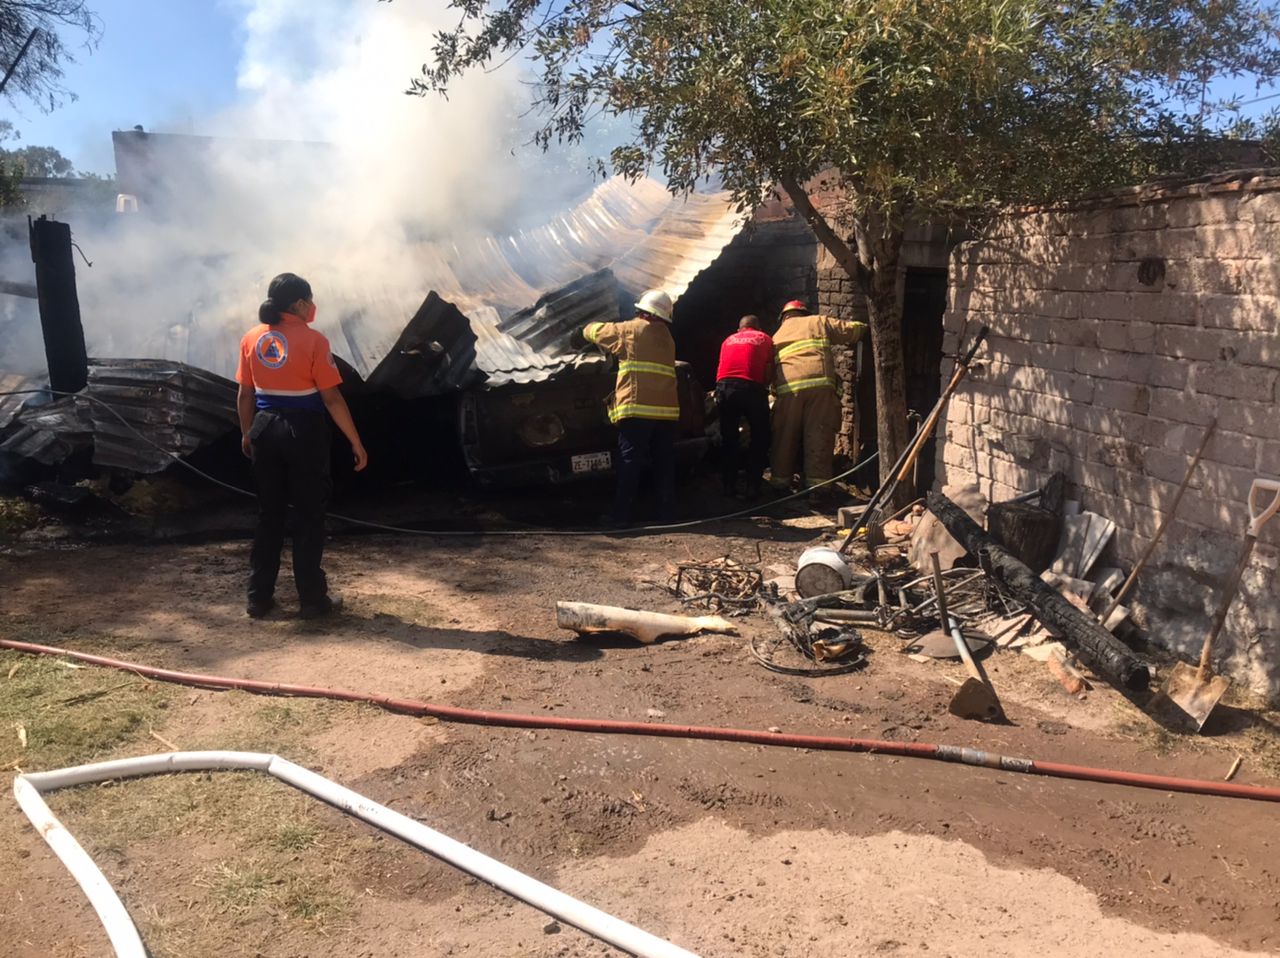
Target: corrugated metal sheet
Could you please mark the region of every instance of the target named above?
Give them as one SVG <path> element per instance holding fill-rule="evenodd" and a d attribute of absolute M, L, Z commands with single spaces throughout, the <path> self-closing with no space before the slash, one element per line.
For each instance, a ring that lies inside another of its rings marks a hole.
<path fill-rule="evenodd" d="M 94 447 L 93 460 L 96 464 L 144 473 L 159 472 L 173 463 L 170 454 L 185 456 L 237 429 L 234 382 L 188 365 L 161 360 L 94 360 L 90 365 L 86 394 L 109 405 L 119 417 L 96 402 L 83 402 L 92 423 Z M 148 442 L 139 440 L 140 433 Z"/>
<path fill-rule="evenodd" d="M 532 306 L 516 313 L 495 326 L 493 339 L 479 351 L 478 362 L 486 377 L 486 385 L 495 386 L 513 382 L 524 383 L 545 380 L 570 367 L 607 362 L 606 358 L 596 350 L 584 351 L 571 345 L 570 339 L 574 332 L 591 322 L 616 320 L 620 318 L 620 288 L 611 270 L 606 269 L 588 275 L 542 297 Z"/>
<path fill-rule="evenodd" d="M 478 384 L 484 378 L 477 366 L 477 336 L 472 327 L 485 328 L 481 323 L 472 324 L 453 304 L 442 299 L 432 291 L 365 381 L 371 388 L 387 390 L 405 400 L 457 391 Z M 343 331 L 348 338 L 360 341 L 362 318 L 344 322 Z M 431 348 L 436 344 L 444 348 L 442 353 Z"/>
<path fill-rule="evenodd" d="M 22 410 L 11 424 L 9 434 L 0 446 L 0 451 L 47 465 L 57 465 L 77 451 L 86 448 L 92 440 L 92 426 L 81 403 L 74 397 L 63 397 L 41 405 Z"/>
<path fill-rule="evenodd" d="M 649 286 L 665 288 L 677 299 L 696 275 L 712 263 L 740 229 L 742 221 L 724 193 L 676 199 L 653 179 L 630 183 L 613 177 L 598 186 L 585 201 L 542 226 L 506 236 L 479 237 L 450 244 L 420 243 L 403 249 L 403 264 L 388 268 L 396 277 L 391 283 L 371 283 L 367 271 L 338 257 L 310 278 L 320 307 L 317 328 L 330 337 L 335 349 L 367 381 L 397 347 L 407 325 L 417 318 L 429 290 L 473 320 L 481 354 L 498 375 L 540 377 L 543 360 L 509 341 L 497 327 L 519 312 L 533 309 L 542 297 L 602 269 L 612 269 L 625 297 L 633 298 Z M 199 304 L 193 315 L 156 318 L 113 329 L 110 342 L 96 342 L 94 323 L 85 322 L 92 352 L 98 355 L 141 355 L 186 363 L 226 377 L 233 376 L 239 338 L 253 322 L 266 278 L 210 274 L 223 285 L 191 299 Z M 455 369 L 441 381 L 452 389 L 463 374 Z M 86 311 L 113 308 L 108 303 L 86 305 Z"/>

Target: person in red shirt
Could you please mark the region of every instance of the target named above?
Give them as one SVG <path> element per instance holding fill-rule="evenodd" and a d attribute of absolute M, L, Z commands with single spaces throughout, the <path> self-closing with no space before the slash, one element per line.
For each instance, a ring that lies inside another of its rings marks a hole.
<path fill-rule="evenodd" d="M 774 354 L 773 340 L 762 330 L 758 316 L 746 315 L 740 321 L 738 331 L 727 338 L 722 345 L 717 373 L 716 395 L 720 422 L 724 492 L 728 496 L 736 495 L 738 474 L 743 465 L 740 453 L 740 424 L 745 418 L 751 435 L 745 463 L 747 496 L 754 497 L 760 493 L 763 471 L 768 462 L 771 438 L 768 386 Z"/>
<path fill-rule="evenodd" d="M 310 327 L 317 313 L 310 284 L 296 274 L 282 273 L 270 282 L 267 299 L 259 307 L 260 323 L 242 337 L 236 378 L 239 385 L 237 404 L 244 453 L 252 460 L 258 495 L 259 516 L 252 549 L 247 614 L 256 619 L 266 615 L 275 605 L 274 595 L 289 505 L 294 509 L 293 572 L 303 618 L 313 618 L 339 609 L 342 600 L 330 596 L 321 564 L 325 537 L 324 518 L 331 490 L 329 416 L 352 444 L 356 472 L 367 466 L 367 455 L 345 401 L 338 388 L 342 381 L 325 336 Z"/>

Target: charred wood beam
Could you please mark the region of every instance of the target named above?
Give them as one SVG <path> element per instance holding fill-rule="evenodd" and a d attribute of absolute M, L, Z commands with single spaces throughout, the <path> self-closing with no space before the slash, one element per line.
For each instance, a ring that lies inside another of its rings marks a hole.
<path fill-rule="evenodd" d="M 1143 690 L 1149 687 L 1150 677 L 1148 667 L 1134 653 L 1091 617 L 1072 605 L 1037 576 L 1023 563 L 981 529 L 962 509 L 941 493 L 929 492 L 927 499 L 928 508 L 960 544 L 974 557 L 985 553 L 991 573 L 1017 598 L 1028 605 L 1043 624 L 1076 649 L 1091 667 L 1113 684 L 1132 690 Z"/>
<path fill-rule="evenodd" d="M 29 223 L 31 251 L 35 267 L 38 305 L 44 340 L 51 389 L 59 392 L 72 393 L 81 391 L 87 385 L 88 365 L 85 340 L 78 298 L 69 224 L 50 220 L 42 216 Z"/>

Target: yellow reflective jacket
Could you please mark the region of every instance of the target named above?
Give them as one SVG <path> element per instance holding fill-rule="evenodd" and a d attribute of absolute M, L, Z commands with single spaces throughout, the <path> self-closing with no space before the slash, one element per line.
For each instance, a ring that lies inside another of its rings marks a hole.
<path fill-rule="evenodd" d="M 637 318 L 626 322 L 589 324 L 583 331 L 585 338 L 618 357 L 619 362 L 613 403 L 608 413 L 612 423 L 628 418 L 673 421 L 679 420 L 679 405 L 675 359 L 675 345 L 668 326 L 662 322 Z"/>
<path fill-rule="evenodd" d="M 840 320 L 820 315 L 795 315 L 784 319 L 774 336 L 775 352 L 773 387 L 778 396 L 790 395 L 811 388 L 836 388 L 837 378 L 830 348 L 832 344 L 849 345 L 858 342 L 868 327 L 863 323 Z"/>

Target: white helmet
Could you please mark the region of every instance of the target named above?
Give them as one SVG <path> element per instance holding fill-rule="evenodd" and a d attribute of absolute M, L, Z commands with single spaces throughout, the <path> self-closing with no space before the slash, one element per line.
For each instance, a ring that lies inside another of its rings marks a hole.
<path fill-rule="evenodd" d="M 636 309 L 669 323 L 672 321 L 673 302 L 668 293 L 662 290 L 651 289 L 643 293 L 636 304 Z"/>

